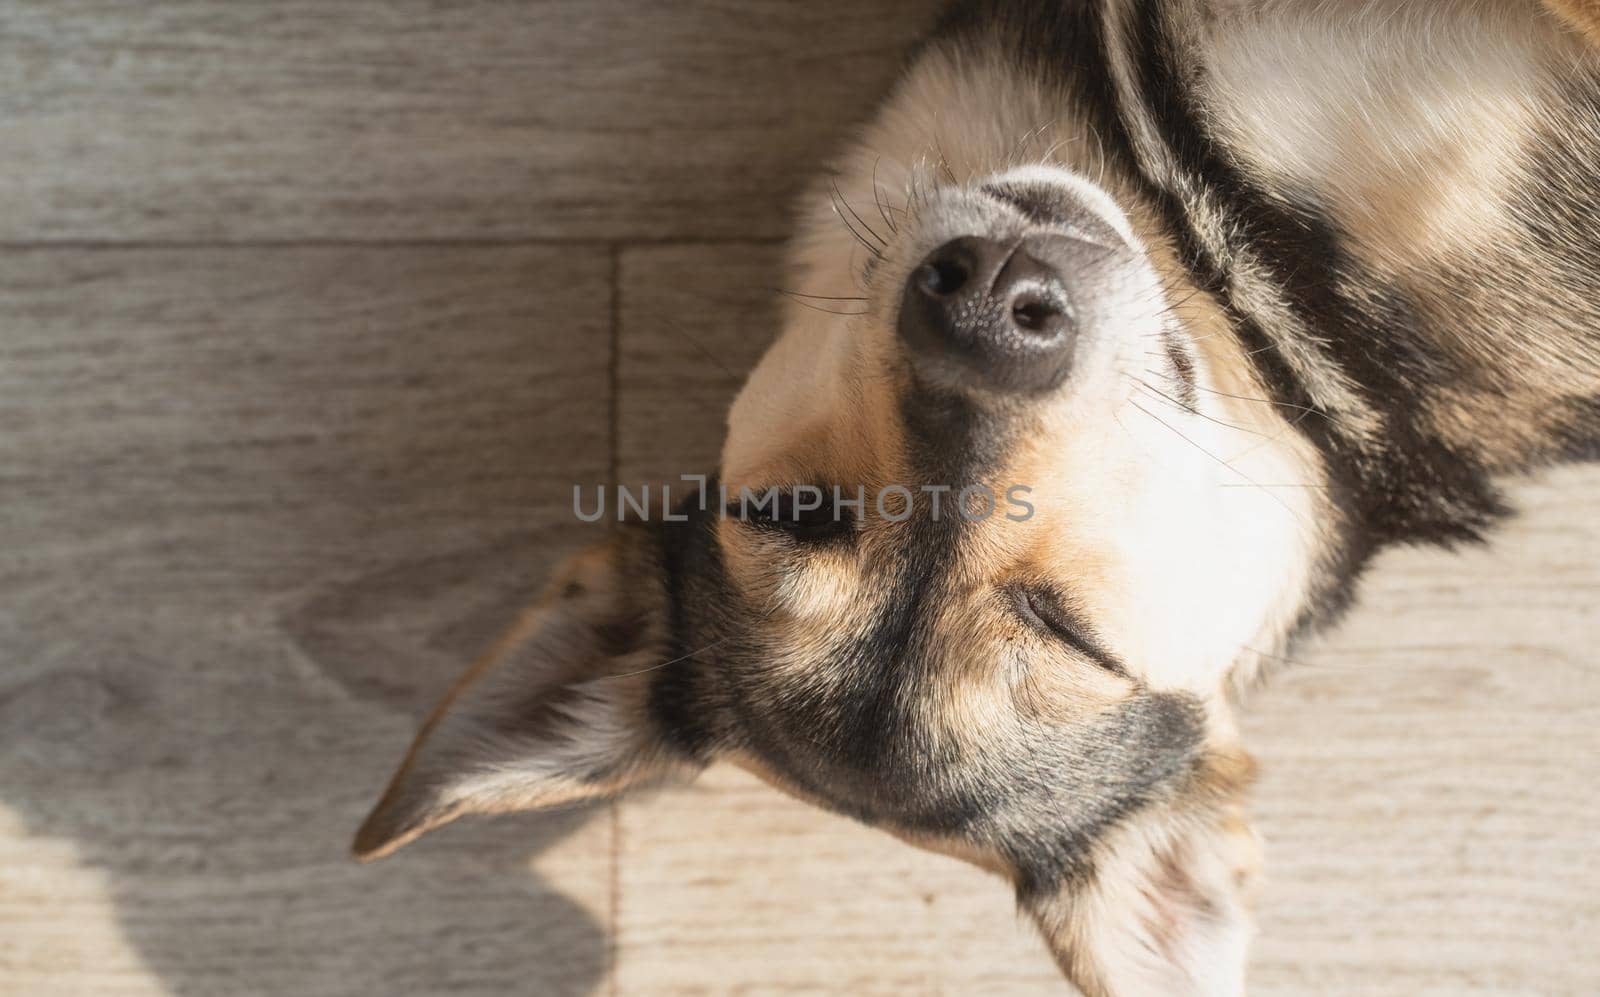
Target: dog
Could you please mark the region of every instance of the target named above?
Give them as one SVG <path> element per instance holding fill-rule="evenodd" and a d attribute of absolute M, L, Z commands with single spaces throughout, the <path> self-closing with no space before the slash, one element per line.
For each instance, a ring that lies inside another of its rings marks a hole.
<path fill-rule="evenodd" d="M 1242 993 L 1259 856 L 1244 806 L 1253 768 L 1233 720 L 1239 694 L 1306 635 L 1338 618 L 1372 555 L 1395 544 L 1476 544 L 1508 513 L 1496 480 L 1546 464 L 1596 457 L 1600 443 L 1600 3 L 1573 0 L 980 0 L 953 6 L 912 54 L 897 86 L 801 204 L 782 330 L 732 406 L 720 469 L 666 517 L 623 525 L 566 564 L 513 633 L 464 677 L 428 721 L 353 845 L 374 859 L 459 816 L 570 804 L 733 761 L 797 797 L 993 871 L 1010 882 L 1072 984 L 1087 995 Z"/>

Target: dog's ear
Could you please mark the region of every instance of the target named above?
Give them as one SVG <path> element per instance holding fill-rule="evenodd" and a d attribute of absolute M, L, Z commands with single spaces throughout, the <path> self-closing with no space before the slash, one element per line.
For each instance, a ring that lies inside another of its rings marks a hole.
<path fill-rule="evenodd" d="M 644 528 L 623 530 L 609 542 L 568 559 L 539 601 L 499 645 L 465 674 L 425 723 L 389 786 L 357 834 L 352 849 L 363 860 L 383 857 L 422 834 L 463 815 L 519 811 L 613 794 L 642 779 L 663 776 L 680 763 L 667 748 L 651 718 L 648 700 L 652 674 L 668 647 L 665 572 Z"/>
<path fill-rule="evenodd" d="M 1249 944 L 1254 932 L 1251 910 L 1260 858 L 1258 840 L 1237 803 L 1207 807 L 1200 813 L 1158 812 L 1134 819 L 1112 834 L 1097 851 L 1092 870 L 1078 880 L 1037 898 L 1023 897 L 1066 975 L 1085 995 L 1162 994 L 1174 997 L 1233 997 L 1244 994 Z"/>
<path fill-rule="evenodd" d="M 1545 0 L 1545 5 L 1571 28 L 1582 34 L 1591 44 L 1600 46 L 1600 0 Z"/>

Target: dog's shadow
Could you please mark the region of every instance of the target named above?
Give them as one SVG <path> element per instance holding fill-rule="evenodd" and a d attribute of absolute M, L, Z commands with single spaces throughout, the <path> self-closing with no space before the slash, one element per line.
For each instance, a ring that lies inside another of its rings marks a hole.
<path fill-rule="evenodd" d="M 550 555 L 550 539 L 523 535 L 322 585 L 265 612 L 277 618 L 265 631 L 235 622 L 194 634 L 194 660 L 155 660 L 122 621 L 111 622 L 88 654 L 7 688 L 0 698 L 0 750 L 8 755 L 2 801 L 35 838 L 70 842 L 73 854 L 49 860 L 77 870 L 37 874 L 39 894 L 26 900 L 38 916 L 60 918 L 73 938 L 90 926 L 103 901 L 78 885 L 96 880 L 140 966 L 94 966 L 119 948 L 107 940 L 87 942 L 73 978 L 149 973 L 174 994 L 593 993 L 607 975 L 609 941 L 605 924 L 611 855 L 602 811 L 521 815 L 492 822 L 464 822 L 374 866 L 359 866 L 346 851 L 352 832 L 404 751 L 418 718 L 531 592 Z"/>
<path fill-rule="evenodd" d="M 175 994 L 591 994 L 607 977 L 612 857 L 608 823 L 591 810 L 462 823 L 373 867 L 356 864 L 349 841 L 438 697 L 535 597 L 556 560 L 604 532 L 571 517 L 570 488 L 604 475 L 606 339 L 573 341 L 569 309 L 551 305 L 550 250 L 359 248 L 127 255 L 80 313 L 92 333 L 142 340 L 141 364 L 113 369 L 91 352 L 76 354 L 68 376 L 103 375 L 121 394 L 91 403 L 158 412 L 123 432 L 101 420 L 70 422 L 42 446 L 104 453 L 109 438 L 131 452 L 89 488 L 77 480 L 85 459 L 35 454 L 49 497 L 0 520 L 0 569 L 0 638 L 12 655 L 0 673 L 0 819 L 21 824 L 0 836 L 35 865 L 6 869 L 6 900 L 33 922 L 19 937 L 60 939 L 36 958 L 0 945 L 6 983 L 19 984 L 32 961 L 54 991 L 157 984 Z M 161 295 L 158 321 L 137 327 L 141 292 Z M 609 316 L 597 308 L 584 322 L 603 331 Z"/>

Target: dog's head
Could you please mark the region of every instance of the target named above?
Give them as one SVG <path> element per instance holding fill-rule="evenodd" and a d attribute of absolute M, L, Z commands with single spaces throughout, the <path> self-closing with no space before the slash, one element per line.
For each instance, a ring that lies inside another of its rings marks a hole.
<path fill-rule="evenodd" d="M 1273 407 L 1223 401 L 1256 396 L 1237 376 L 1221 376 L 1205 313 L 1181 303 L 1164 256 L 1105 190 L 1064 169 L 1037 166 L 952 177 L 906 174 L 899 195 L 827 186 L 800 252 L 785 328 L 734 405 L 720 473 L 670 521 L 630 525 L 569 564 L 502 650 L 470 673 L 435 715 L 357 840 L 357 853 L 375 857 L 462 813 L 507 811 L 584 799 L 726 758 L 802 798 L 1009 876 L 1074 978 L 1091 990 L 1176 976 L 1139 976 L 1145 963 L 1188 974 L 1246 935 L 1237 879 L 1249 846 L 1236 806 L 1249 772 L 1223 703 L 1230 669 L 1286 630 L 1306 582 L 1306 492 L 1251 488 L 1252 476 L 1298 474 L 1273 438 Z"/>

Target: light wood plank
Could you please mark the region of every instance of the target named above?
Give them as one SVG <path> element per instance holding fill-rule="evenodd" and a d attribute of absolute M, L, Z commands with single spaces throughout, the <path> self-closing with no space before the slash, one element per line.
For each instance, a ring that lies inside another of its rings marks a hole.
<path fill-rule="evenodd" d="M 1266 769 L 1256 800 L 1270 860 L 1252 994 L 1585 993 L 1600 979 L 1592 938 L 1600 928 L 1600 865 L 1593 856 L 1600 797 L 1594 788 L 1600 737 L 1600 468 L 1569 470 L 1515 489 L 1528 514 L 1488 549 L 1460 554 L 1410 550 L 1385 558 L 1366 584 L 1363 604 L 1341 628 L 1280 673 L 1247 707 L 1248 734 Z M 742 774 L 718 769 L 693 786 L 622 807 L 618 983 L 627 994 L 828 992 L 871 993 L 1060 992 L 1060 980 L 1000 885 L 981 874 L 785 799 Z M 731 248 L 634 250 L 623 257 L 620 445 L 625 479 L 656 480 L 715 462 L 720 431 L 718 413 L 736 381 L 713 367 L 740 373 L 772 335 L 768 288 L 781 282 L 776 255 Z"/>
<path fill-rule="evenodd" d="M 775 338 L 780 314 L 771 289 L 781 282 L 782 248 L 775 246 L 722 245 L 628 249 L 619 258 L 618 466 L 621 482 L 630 485 L 676 481 L 680 475 L 716 472 L 728 409 L 749 371 Z"/>
<path fill-rule="evenodd" d="M 925 22 L 934 0 L 693 2 L 639 3 L 629 0 L 553 0 L 533 5 L 476 0 L 289 0 L 267 4 L 198 0 L 132 4 L 115 0 L 12 0 L 0 8 L 0 92 L 5 95 L 5 141 L 0 143 L 0 240 L 158 240 L 516 238 L 607 239 L 730 235 L 743 238 L 781 235 L 787 203 L 852 117 L 868 108 L 897 68 L 897 55 Z"/>
<path fill-rule="evenodd" d="M 569 815 L 458 829 L 369 869 L 347 859 L 349 836 L 402 753 L 421 709 L 502 628 L 556 553 L 574 545 L 570 484 L 605 476 L 610 263 L 605 253 L 522 249 L 143 250 L 0 253 L 0 788 L 0 993 L 588 993 L 605 981 L 611 861 L 608 821 Z"/>
<path fill-rule="evenodd" d="M 719 766 L 690 788 L 623 805 L 620 830 L 620 894 L 617 928 L 619 993 L 632 995 L 727 994 L 1017 994 L 1062 992 L 1061 978 L 1030 923 L 1019 915 L 1010 893 L 999 881 L 957 861 L 921 852 L 890 837 L 783 797 L 745 773 Z"/>
<path fill-rule="evenodd" d="M 1247 732 L 1265 767 L 1258 806 L 1270 864 L 1255 978 L 1256 992 L 1291 994 L 1497 993 L 1584 994 L 1600 985 L 1600 863 L 1595 850 L 1600 805 L 1600 467 L 1566 469 L 1514 489 L 1525 516 L 1498 535 L 1492 548 L 1458 554 L 1403 550 L 1386 557 L 1364 586 L 1363 604 L 1344 625 L 1270 683 L 1249 705 Z"/>

